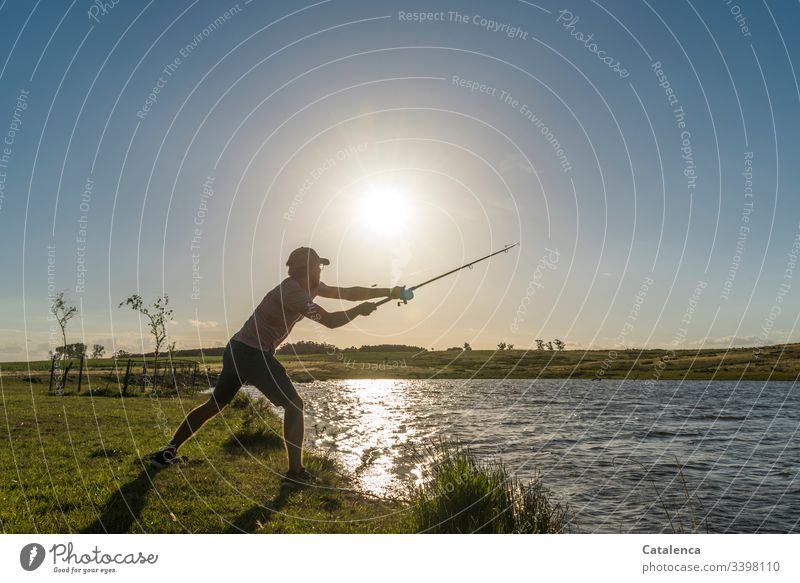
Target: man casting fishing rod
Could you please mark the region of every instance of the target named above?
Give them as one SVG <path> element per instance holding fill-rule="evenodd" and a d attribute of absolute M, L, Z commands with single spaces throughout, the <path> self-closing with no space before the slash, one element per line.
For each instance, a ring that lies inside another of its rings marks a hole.
<path fill-rule="evenodd" d="M 283 484 L 312 484 L 316 479 L 303 467 L 302 454 L 304 431 L 303 402 L 282 366 L 274 356 L 276 348 L 288 335 L 295 324 L 305 316 L 329 328 L 337 328 L 348 323 L 358 316 L 368 316 L 380 306 L 394 299 L 406 302 L 414 298 L 414 290 L 481 262 L 518 245 L 516 243 L 411 287 L 376 288 L 356 287 L 341 288 L 328 286 L 320 281 L 322 267 L 330 263 L 328 259 L 321 258 L 313 249 L 302 247 L 292 252 L 287 262 L 289 276 L 267 294 L 240 330 L 231 338 L 223 354 L 223 367 L 212 395 L 207 402 L 189 412 L 168 444 L 152 456 L 151 465 L 159 469 L 175 463 L 179 460 L 176 455 L 178 448 L 206 422 L 222 410 L 233 398 L 244 383 L 252 384 L 277 406 L 284 408 L 283 432 L 289 467 Z M 312 301 L 315 296 L 364 302 L 349 310 L 330 313 Z M 375 304 L 363 300 L 386 297 Z"/>
<path fill-rule="evenodd" d="M 343 326 L 359 316 L 367 316 L 377 309 L 377 304 L 363 301 L 386 296 L 386 301 L 397 299 L 405 302 L 413 298 L 413 292 L 402 287 L 384 288 L 351 287 L 343 288 L 329 286 L 320 281 L 322 267 L 330 264 L 330 260 L 321 257 L 312 248 L 302 247 L 291 252 L 287 261 L 288 277 L 266 295 L 239 331 L 230 340 L 223 353 L 222 370 L 210 399 L 189 412 L 167 445 L 152 456 L 151 465 L 158 469 L 178 462 L 177 450 L 207 421 L 229 404 L 244 383 L 253 385 L 275 405 L 284 409 L 283 436 L 288 458 L 289 469 L 283 484 L 312 484 L 315 479 L 303 466 L 303 441 L 304 433 L 303 402 L 283 367 L 275 357 L 275 350 L 287 337 L 296 323 L 305 316 L 331 329 Z M 316 296 L 327 298 L 364 302 L 346 311 L 328 312 L 313 301 Z"/>

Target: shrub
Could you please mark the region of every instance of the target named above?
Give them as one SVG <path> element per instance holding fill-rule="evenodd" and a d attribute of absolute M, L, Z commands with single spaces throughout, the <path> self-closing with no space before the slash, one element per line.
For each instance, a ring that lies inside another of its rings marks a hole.
<path fill-rule="evenodd" d="M 552 502 L 550 493 L 538 478 L 526 484 L 511 476 L 500 461 L 480 462 L 468 448 L 458 443 L 441 442 L 422 453 L 420 461 L 424 471 L 422 485 L 413 487 L 411 495 L 411 513 L 416 531 L 432 533 L 561 533 L 567 529 L 567 510 L 560 505 Z"/>

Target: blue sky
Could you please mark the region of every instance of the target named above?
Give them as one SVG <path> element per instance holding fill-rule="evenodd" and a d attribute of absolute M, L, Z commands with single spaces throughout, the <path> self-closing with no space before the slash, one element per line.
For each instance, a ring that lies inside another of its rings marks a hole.
<path fill-rule="evenodd" d="M 521 248 L 423 290 L 407 307 L 390 306 L 339 331 L 322 330 L 309 321 L 298 325 L 292 339 L 326 340 L 342 346 L 387 342 L 442 348 L 465 342 L 488 348 L 503 340 L 525 348 L 537 338 L 563 338 L 570 347 L 660 346 L 665 347 L 737 346 L 797 341 L 798 293 L 792 254 L 800 223 L 797 128 L 800 97 L 794 65 L 799 49 L 790 31 L 800 12 L 797 3 L 731 2 L 289 2 L 120 2 L 103 10 L 92 2 L 0 2 L 0 134 L 5 142 L 0 161 L 0 360 L 42 358 L 52 346 L 48 292 L 63 290 L 82 310 L 69 329 L 70 339 L 136 351 L 150 342 L 137 317 L 116 307 L 129 294 L 169 294 L 176 318 L 169 331 L 180 347 L 221 345 L 236 331 L 261 297 L 285 275 L 284 259 L 295 246 L 310 244 L 333 261 L 322 277 L 330 285 L 411 284 L 518 240 Z"/>

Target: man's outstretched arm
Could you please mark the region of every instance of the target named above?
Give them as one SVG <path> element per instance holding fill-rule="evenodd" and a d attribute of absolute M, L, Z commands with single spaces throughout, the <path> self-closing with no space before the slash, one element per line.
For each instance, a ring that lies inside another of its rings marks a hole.
<path fill-rule="evenodd" d="M 339 299 L 347 301 L 365 301 L 378 298 L 389 297 L 396 299 L 400 299 L 402 287 L 397 286 L 393 288 L 359 287 L 361 286 L 343 287 L 326 286 L 320 286 L 318 293 L 319 296 L 334 299 Z"/>

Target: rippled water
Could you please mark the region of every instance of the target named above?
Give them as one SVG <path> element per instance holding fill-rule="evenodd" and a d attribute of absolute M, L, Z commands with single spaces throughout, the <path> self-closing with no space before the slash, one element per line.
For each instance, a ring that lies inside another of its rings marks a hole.
<path fill-rule="evenodd" d="M 649 386 L 640 381 L 520 380 L 346 380 L 297 384 L 307 406 L 307 445 L 332 452 L 352 472 L 361 488 L 379 495 L 397 494 L 420 477 L 413 456 L 414 450 L 441 437 L 458 438 L 480 455 L 498 455 L 519 478 L 529 479 L 538 472 L 560 501 L 569 503 L 576 530 L 584 532 L 691 532 L 693 520 L 705 532 L 800 532 L 800 385 L 789 382 L 664 381 Z M 682 480 L 676 462 L 682 467 Z"/>

